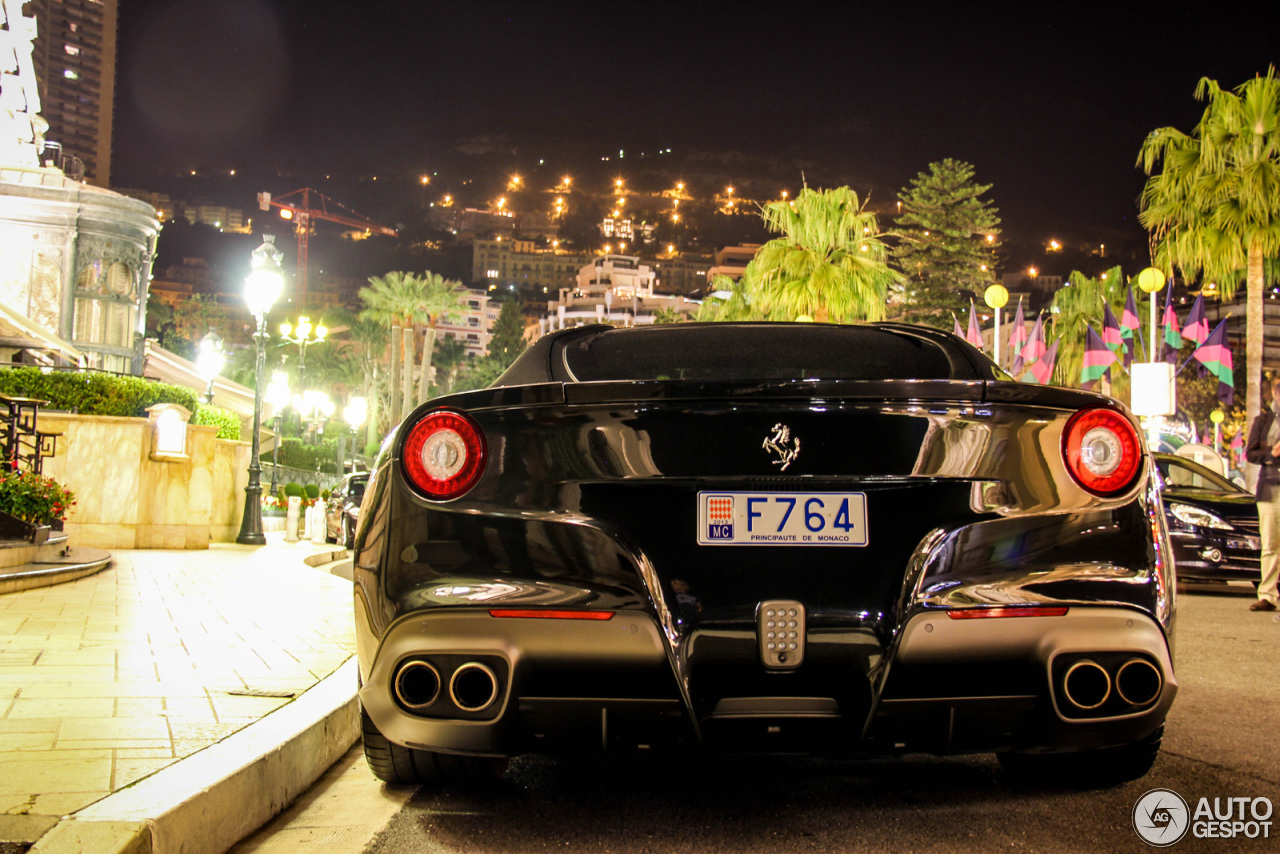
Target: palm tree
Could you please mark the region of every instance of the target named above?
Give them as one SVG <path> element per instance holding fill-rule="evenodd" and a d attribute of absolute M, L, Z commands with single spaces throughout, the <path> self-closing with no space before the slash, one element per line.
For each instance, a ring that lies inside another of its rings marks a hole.
<path fill-rule="evenodd" d="M 376 442 L 383 431 L 379 422 L 381 412 L 392 413 L 389 402 L 383 405 L 383 392 L 379 374 L 380 356 L 386 350 L 388 335 L 384 325 L 372 320 L 359 319 L 350 324 L 349 332 L 350 338 L 358 354 L 356 358 L 361 369 L 363 394 L 368 404 L 366 420 L 366 446 Z"/>
<path fill-rule="evenodd" d="M 442 384 L 444 394 L 452 390 L 458 367 L 467 357 L 467 346 L 463 340 L 451 336 L 447 336 L 436 341 L 433 356 L 433 360 L 445 374 L 445 380 Z"/>
<path fill-rule="evenodd" d="M 1139 219 L 1156 240 L 1155 261 L 1170 276 L 1176 266 L 1186 275 L 1216 282 L 1229 300 L 1243 279 L 1247 288 L 1246 309 L 1247 419 L 1260 412 L 1263 344 L 1264 261 L 1280 257 L 1280 83 L 1272 65 L 1264 76 L 1257 76 L 1229 92 L 1205 77 L 1196 85 L 1195 98 L 1208 102 L 1201 119 L 1190 135 L 1168 126 L 1157 129 L 1144 141 L 1137 164 L 1150 176 L 1141 194 Z M 1156 163 L 1163 162 L 1163 171 L 1152 176 Z"/>
<path fill-rule="evenodd" d="M 367 306 L 358 317 L 383 323 L 391 329 L 391 379 L 390 414 L 393 420 L 402 420 L 413 407 L 412 385 L 415 349 L 414 328 L 416 324 L 425 322 L 429 319 L 423 308 L 425 298 L 426 282 L 411 273 L 393 272 L 381 277 L 370 277 L 370 287 L 359 290 L 359 296 Z"/>
<path fill-rule="evenodd" d="M 424 317 L 427 323 L 426 338 L 423 348 L 417 403 L 421 404 L 428 399 L 431 361 L 435 343 L 437 322 L 442 319 L 450 321 L 460 316 L 460 310 L 467 293 L 460 282 L 445 279 L 440 275 L 426 271 L 422 280 L 423 284 L 421 299 L 418 309 L 419 316 Z"/>
<path fill-rule="evenodd" d="M 888 249 L 881 239 L 875 215 L 868 212 L 848 186 L 819 192 L 805 186 L 793 202 L 778 201 L 765 204 L 762 215 L 769 229 L 782 235 L 761 247 L 743 278 L 759 309 L 773 320 L 792 320 L 805 315 L 819 321 L 843 322 L 884 319 L 888 288 L 903 277 L 887 265 Z"/>
<path fill-rule="evenodd" d="M 1065 286 L 1055 293 L 1050 314 L 1053 334 L 1046 334 L 1046 339 L 1052 340 L 1053 335 L 1058 336 L 1060 342 L 1055 369 L 1055 373 L 1067 387 L 1077 385 L 1080 377 L 1086 342 L 1086 324 L 1092 326 L 1100 335 L 1104 316 L 1103 304 L 1109 304 L 1116 315 L 1120 313 L 1125 301 L 1126 292 L 1121 267 L 1115 266 L 1094 280 L 1077 271 L 1072 271 Z M 1123 372 L 1122 368 L 1112 368 L 1112 383 L 1121 380 Z M 1111 393 L 1119 397 L 1119 392 L 1113 384 Z"/>
<path fill-rule="evenodd" d="M 717 276 L 709 286 L 709 293 L 700 307 L 697 317 L 698 321 L 738 321 L 763 319 L 763 314 L 754 305 L 746 283 L 745 276 L 736 281 L 724 275 Z"/>
<path fill-rule="evenodd" d="M 358 296 L 366 307 L 358 315 L 359 319 L 380 324 L 390 329 L 389 374 L 390 378 L 389 411 L 393 418 L 399 411 L 398 392 L 399 388 L 401 339 L 400 310 L 405 290 L 404 279 L 413 275 L 400 272 L 392 272 L 380 277 L 369 277 L 370 286 L 359 289 Z"/>

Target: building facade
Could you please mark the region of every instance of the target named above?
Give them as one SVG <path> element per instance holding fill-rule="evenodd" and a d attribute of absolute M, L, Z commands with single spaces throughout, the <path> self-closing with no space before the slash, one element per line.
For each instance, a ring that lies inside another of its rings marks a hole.
<path fill-rule="evenodd" d="M 30 9 L 38 23 L 32 58 L 43 103 L 40 112 L 48 123 L 46 140 L 60 145 L 63 154 L 76 158 L 83 166 L 83 179 L 89 183 L 104 188 L 110 185 L 114 96 L 116 70 L 117 0 L 32 0 Z M 67 166 L 68 177 L 80 177 L 71 166 Z"/>
<path fill-rule="evenodd" d="M 513 290 L 531 294 L 551 294 L 573 282 L 579 270 L 589 260 L 586 254 L 563 252 L 554 245 L 548 247 L 531 240 L 498 238 L 475 240 L 473 244 L 472 282 L 487 289 Z"/>

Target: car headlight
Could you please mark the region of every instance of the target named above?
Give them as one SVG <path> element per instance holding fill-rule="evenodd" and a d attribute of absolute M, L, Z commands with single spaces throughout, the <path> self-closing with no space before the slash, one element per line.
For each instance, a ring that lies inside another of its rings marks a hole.
<path fill-rule="evenodd" d="M 1218 529 L 1233 530 L 1232 526 L 1216 514 L 1199 507 L 1175 502 L 1172 502 L 1167 506 L 1172 515 L 1184 524 L 1201 527 Z"/>

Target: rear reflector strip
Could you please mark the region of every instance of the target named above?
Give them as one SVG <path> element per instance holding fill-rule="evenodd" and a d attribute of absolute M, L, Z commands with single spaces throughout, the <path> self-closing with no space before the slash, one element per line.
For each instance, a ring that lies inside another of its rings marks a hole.
<path fill-rule="evenodd" d="M 545 619 L 583 620 L 605 621 L 609 620 L 614 616 L 614 612 L 538 609 L 490 609 L 489 615 L 496 618 L 522 618 Z"/>
<path fill-rule="evenodd" d="M 1062 616 L 1068 613 L 1069 607 L 997 607 L 995 608 L 977 608 L 947 611 L 947 616 L 953 619 L 970 619 L 1016 617 L 1029 617 L 1033 616 L 1048 617 Z"/>

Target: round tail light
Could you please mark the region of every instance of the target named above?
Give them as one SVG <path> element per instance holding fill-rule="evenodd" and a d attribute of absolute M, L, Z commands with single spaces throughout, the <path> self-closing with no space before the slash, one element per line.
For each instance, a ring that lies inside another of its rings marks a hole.
<path fill-rule="evenodd" d="M 430 499 L 442 501 L 460 497 L 475 485 L 483 471 L 486 449 L 483 435 L 477 425 L 465 414 L 452 410 L 436 410 L 427 414 L 410 428 L 404 447 L 404 464 L 408 480 Z"/>
<path fill-rule="evenodd" d="M 1114 495 L 1129 487 L 1137 475 L 1141 462 L 1141 444 L 1139 435 L 1130 421 L 1113 409 L 1098 408 L 1078 411 L 1068 420 L 1062 446 L 1065 463 L 1073 478 L 1086 490 L 1100 496 Z"/>

